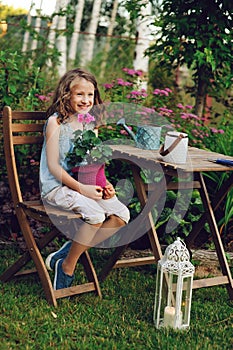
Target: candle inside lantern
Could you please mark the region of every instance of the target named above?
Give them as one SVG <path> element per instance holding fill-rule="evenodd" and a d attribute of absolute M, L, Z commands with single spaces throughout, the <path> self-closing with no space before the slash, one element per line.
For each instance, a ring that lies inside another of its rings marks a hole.
<path fill-rule="evenodd" d="M 164 327 L 169 326 L 174 328 L 175 327 L 180 327 L 180 326 L 182 322 L 182 311 L 180 311 L 179 319 L 177 320 L 178 322 L 178 324 L 175 324 L 175 307 L 170 306 L 166 306 L 164 310 Z"/>
<path fill-rule="evenodd" d="M 171 306 L 166 306 L 164 312 L 164 326 L 169 326 L 174 327 L 175 313 L 175 308 Z"/>

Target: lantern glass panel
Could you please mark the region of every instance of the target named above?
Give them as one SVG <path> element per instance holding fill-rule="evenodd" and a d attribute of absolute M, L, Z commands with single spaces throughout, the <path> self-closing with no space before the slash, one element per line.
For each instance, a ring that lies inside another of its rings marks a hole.
<path fill-rule="evenodd" d="M 176 297 L 176 289 L 174 287 L 177 283 L 178 276 L 172 273 L 168 272 L 164 272 L 163 269 L 158 268 L 157 272 L 156 291 L 155 298 L 154 321 L 157 328 L 167 326 L 175 327 L 175 319 Z M 179 323 L 182 321 L 180 319 Z"/>
<path fill-rule="evenodd" d="M 155 324 L 157 328 L 164 327 L 170 327 L 178 329 L 184 329 L 189 326 L 190 318 L 191 299 L 192 291 L 192 276 L 182 276 L 169 272 L 167 272 L 160 268 L 159 267 L 157 271 L 156 292 L 155 297 L 154 320 Z"/>
<path fill-rule="evenodd" d="M 192 284 L 193 276 L 187 276 L 183 278 L 182 300 L 181 305 L 181 309 L 183 317 L 182 324 L 183 327 L 187 327 L 189 326 L 190 318 L 191 303 L 192 291 Z"/>

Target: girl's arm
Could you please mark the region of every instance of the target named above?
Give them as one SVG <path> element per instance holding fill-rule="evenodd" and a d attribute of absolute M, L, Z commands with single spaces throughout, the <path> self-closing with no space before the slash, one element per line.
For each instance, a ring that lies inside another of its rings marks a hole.
<path fill-rule="evenodd" d="M 61 166 L 59 160 L 59 141 L 60 127 L 58 123 L 56 118 L 49 118 L 46 130 L 46 151 L 48 167 L 52 175 L 56 177 L 58 181 L 70 188 L 84 195 L 93 199 L 102 199 L 102 189 L 100 186 L 96 186 L 84 185 L 77 181 L 64 170 Z"/>

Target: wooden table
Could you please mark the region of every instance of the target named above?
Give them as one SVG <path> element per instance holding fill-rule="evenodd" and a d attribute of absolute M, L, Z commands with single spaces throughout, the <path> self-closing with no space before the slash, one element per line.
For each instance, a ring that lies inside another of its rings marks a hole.
<path fill-rule="evenodd" d="M 153 256 L 123 260 L 119 259 L 126 248 L 129 242 L 122 241 L 122 245 L 117 247 L 102 270 L 99 277 L 102 282 L 107 276 L 112 268 L 149 264 L 157 262 L 162 256 L 162 252 L 151 211 L 152 207 L 157 203 L 167 190 L 191 189 L 198 189 L 204 206 L 204 212 L 200 219 L 195 225 L 185 241 L 188 248 L 190 248 L 206 222 L 208 222 L 222 272 L 222 276 L 194 280 L 193 288 L 199 288 L 225 284 L 230 298 L 233 299 L 233 281 L 220 235 L 215 216 L 215 212 L 233 185 L 233 167 L 214 163 L 208 160 L 223 159 L 229 159 L 233 161 L 233 157 L 226 156 L 216 153 L 191 147 L 188 150 L 188 158 L 186 164 L 173 164 L 163 162 L 158 151 L 143 150 L 129 145 L 112 145 L 113 153 L 113 159 L 119 159 L 130 164 L 132 171 L 137 193 L 142 209 L 138 217 L 122 229 L 124 238 L 124 233 L 133 240 L 139 234 L 142 227 L 146 227 L 146 231 L 150 240 Z M 222 185 L 211 203 L 203 174 L 209 172 L 229 172 L 230 176 Z M 160 172 L 163 176 L 159 183 L 155 183 L 150 191 L 141 178 L 141 169 L 147 169 Z"/>

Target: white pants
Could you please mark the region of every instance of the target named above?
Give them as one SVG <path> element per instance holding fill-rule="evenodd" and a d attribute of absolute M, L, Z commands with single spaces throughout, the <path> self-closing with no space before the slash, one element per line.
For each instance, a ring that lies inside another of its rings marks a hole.
<path fill-rule="evenodd" d="M 43 199 L 45 199 L 47 203 L 51 205 L 58 206 L 66 210 L 71 210 L 81 215 L 84 221 L 90 224 L 98 224 L 104 222 L 108 216 L 113 215 L 120 217 L 125 223 L 129 223 L 130 216 L 128 208 L 122 203 L 119 200 L 116 196 L 106 200 L 102 199 L 98 200 L 94 200 L 83 195 L 78 192 L 71 189 L 66 186 L 59 186 L 54 189 L 46 195 Z"/>

